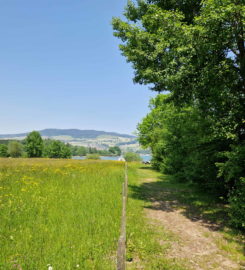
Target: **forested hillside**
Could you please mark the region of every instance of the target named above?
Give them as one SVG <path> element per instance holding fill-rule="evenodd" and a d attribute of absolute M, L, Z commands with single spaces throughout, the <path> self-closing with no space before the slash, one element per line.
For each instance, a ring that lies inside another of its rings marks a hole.
<path fill-rule="evenodd" d="M 96 138 L 100 136 L 116 136 L 126 138 L 134 138 L 134 136 L 126 134 L 121 134 L 114 132 L 109 132 L 93 130 L 89 130 L 69 129 L 45 129 L 40 131 L 39 131 L 42 136 L 47 137 L 67 136 L 69 136 L 75 139 L 90 138 Z M 25 137 L 28 135 L 28 131 L 27 133 L 13 134 L 0 134 L 0 138 L 12 138 Z"/>
<path fill-rule="evenodd" d="M 155 168 L 173 176 L 180 181 L 196 183 L 207 193 L 215 193 L 217 197 L 221 197 L 230 204 L 230 223 L 237 228 L 245 230 L 245 47 L 244 43 L 245 13 L 244 1 L 240 0 L 169 1 L 161 0 L 151 0 L 143 1 L 139 0 L 135 3 L 130 1 L 125 10 L 126 22 L 118 18 L 113 19 L 114 34 L 123 41 L 120 47 L 123 54 L 132 65 L 135 71 L 134 82 L 141 84 L 149 85 L 153 91 L 157 91 L 159 95 L 150 102 L 151 111 L 138 126 L 139 138 L 142 145 L 151 148 L 153 155 L 153 164 Z"/>
<path fill-rule="evenodd" d="M 118 146 L 124 150 L 125 152 L 130 151 L 139 151 L 143 150 L 139 146 L 139 144 L 135 136 L 126 134 L 122 134 L 114 132 L 109 132 L 93 130 L 66 129 L 46 129 L 39 131 L 40 135 L 45 139 L 59 140 L 65 143 L 68 143 L 75 146 L 81 146 L 89 148 L 89 147 L 96 148 L 102 150 L 108 150 L 109 147 Z M 24 140 L 28 136 L 29 132 L 25 133 L 15 134 L 0 134 L 0 139 L 4 144 L 6 140 Z"/>

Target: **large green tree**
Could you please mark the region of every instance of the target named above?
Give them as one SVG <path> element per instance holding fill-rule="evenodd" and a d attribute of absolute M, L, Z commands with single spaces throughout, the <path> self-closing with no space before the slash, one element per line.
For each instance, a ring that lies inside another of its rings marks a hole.
<path fill-rule="evenodd" d="M 119 46 L 124 56 L 131 62 L 135 71 L 134 81 L 141 84 L 149 84 L 152 89 L 160 92 L 167 90 L 174 94 L 170 97 L 178 104 L 196 104 L 205 115 L 209 114 L 219 120 L 218 132 L 224 132 L 230 136 L 236 136 L 238 140 L 244 140 L 245 88 L 245 58 L 244 39 L 245 9 L 243 0 L 235 0 L 173 1 L 169 0 L 147 1 L 138 0 L 135 4 L 130 1 L 125 11 L 126 21 L 117 18 L 113 19 L 114 34 L 124 42 Z"/>
<path fill-rule="evenodd" d="M 198 109 L 194 107 L 176 107 L 173 102 L 169 102 L 171 95 L 160 95 L 151 100 L 150 107 L 151 110 L 138 126 L 138 138 L 140 143 L 145 147 L 150 147 L 153 156 L 152 161 L 153 166 L 165 173 L 174 176 L 176 180 L 195 183 L 206 192 L 216 193 L 217 197 L 222 196 L 228 197 L 230 204 L 230 221 L 235 227 L 244 228 L 245 220 L 244 198 L 245 194 L 245 143 L 230 146 L 232 142 L 231 138 L 229 139 L 221 133 L 218 138 L 214 130 L 215 122 L 212 117 L 203 118 Z"/>
<path fill-rule="evenodd" d="M 140 141 L 143 145 L 150 146 L 153 152 L 153 164 L 158 168 L 175 175 L 180 179 L 188 179 L 205 183 L 208 187 L 213 186 L 217 189 L 223 187 L 228 193 L 234 214 L 231 218 L 238 227 L 244 226 L 245 222 L 244 218 L 245 213 L 236 209 L 241 209 L 242 196 L 245 192 L 244 180 L 245 176 L 244 164 L 245 160 L 245 34 L 245 9 L 244 0 L 204 0 L 200 1 L 180 0 L 139 0 L 134 2 L 129 1 L 124 13 L 126 20 L 114 18 L 113 22 L 114 34 L 122 40 L 120 47 L 122 53 L 132 65 L 135 71 L 134 82 L 141 84 L 149 85 L 151 89 L 160 93 L 166 91 L 171 93 L 167 98 L 159 97 L 152 102 L 152 111 L 139 126 Z"/>
<path fill-rule="evenodd" d="M 226 149 L 229 142 L 224 138 L 215 136 L 212 129 L 213 123 L 212 119 L 207 117 L 204 120 L 196 108 L 190 107 L 177 108 L 174 104 L 168 102 L 170 95 L 159 94 L 156 98 L 152 99 L 150 105 L 151 111 L 142 121 L 138 126 L 139 135 L 138 133 L 139 142 L 145 147 L 150 147 L 153 156 L 152 163 L 154 167 L 165 173 L 170 174 L 175 176 L 177 180 L 195 182 L 202 186 L 217 192 L 220 195 L 224 195 L 230 189 L 224 181 L 217 181 L 218 169 L 215 163 L 224 161 L 218 153 Z"/>
<path fill-rule="evenodd" d="M 27 153 L 28 157 L 40 157 L 42 156 L 43 148 L 43 141 L 41 136 L 39 132 L 35 131 L 31 131 L 33 132 L 29 133 L 25 141 L 25 149 Z"/>

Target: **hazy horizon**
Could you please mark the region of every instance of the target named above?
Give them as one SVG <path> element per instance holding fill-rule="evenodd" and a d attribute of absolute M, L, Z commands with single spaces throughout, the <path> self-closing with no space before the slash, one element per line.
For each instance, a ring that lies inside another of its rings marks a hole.
<path fill-rule="evenodd" d="M 135 132 L 129 133 L 118 132 L 116 131 L 110 130 L 106 130 L 90 129 L 86 129 L 70 128 L 53 128 L 51 127 L 49 128 L 50 127 L 42 129 L 36 130 L 38 129 L 27 130 L 22 132 L 6 133 L 0 133 L 0 135 L 13 135 L 20 134 L 29 133 L 33 131 L 37 131 L 50 130 L 73 130 L 88 131 L 86 130 L 96 131 L 112 133 L 116 133 L 120 134 L 131 135 L 136 136 L 133 133 Z"/>

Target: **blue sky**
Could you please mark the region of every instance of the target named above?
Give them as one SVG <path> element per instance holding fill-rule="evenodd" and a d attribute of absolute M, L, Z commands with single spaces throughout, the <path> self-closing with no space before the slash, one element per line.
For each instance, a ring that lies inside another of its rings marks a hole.
<path fill-rule="evenodd" d="M 21 132 L 46 128 L 68 128 L 91 129 L 129 133 L 134 131 L 138 122 L 145 116 L 148 111 L 149 98 L 155 94 L 146 87 L 132 83 L 133 71 L 118 49 L 119 40 L 113 37 L 112 28 L 110 23 L 113 16 L 121 16 L 127 0 L 44 0 L 40 1 L 26 0 L 0 0 L 1 7 L 0 12 L 0 102 L 0 134 Z"/>

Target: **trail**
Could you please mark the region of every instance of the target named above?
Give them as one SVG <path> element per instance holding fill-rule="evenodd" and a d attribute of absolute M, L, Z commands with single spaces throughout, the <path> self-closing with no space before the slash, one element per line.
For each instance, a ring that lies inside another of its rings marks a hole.
<path fill-rule="evenodd" d="M 223 236 L 217 229 L 215 224 L 206 222 L 192 216 L 192 218 L 185 215 L 185 209 L 181 208 L 181 204 L 174 195 L 179 190 L 168 188 L 163 189 L 155 183 L 159 183 L 159 180 L 155 178 L 146 178 L 148 179 L 143 179 L 142 186 L 144 186 L 144 191 L 148 200 L 152 202 L 152 206 L 145 208 L 145 212 L 148 222 L 153 225 L 161 226 L 175 236 L 176 240 L 171 242 L 169 250 L 167 255 L 169 258 L 176 259 L 183 262 L 187 267 L 187 269 L 200 270 L 207 270 L 211 269 L 220 270 L 232 270 L 245 269 L 239 262 L 233 260 L 228 252 L 220 248 L 217 244 L 218 241 L 224 241 Z M 164 244 L 164 241 L 159 243 Z"/>

